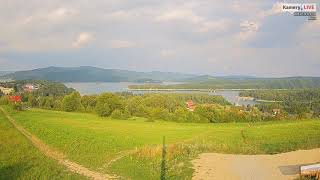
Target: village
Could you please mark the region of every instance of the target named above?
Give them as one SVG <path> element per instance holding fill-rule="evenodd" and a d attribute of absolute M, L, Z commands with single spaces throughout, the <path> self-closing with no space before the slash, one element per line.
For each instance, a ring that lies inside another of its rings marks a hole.
<path fill-rule="evenodd" d="M 22 85 L 16 84 L 17 83 L 10 81 L 12 82 L 1 82 L 0 85 L 0 93 L 8 97 L 9 101 L 14 102 L 12 103 L 17 103 L 21 102 L 22 99 L 20 94 L 23 92 L 27 93 L 31 93 L 32 92 L 39 89 L 39 85 L 35 84 L 33 84 L 27 83 Z"/>

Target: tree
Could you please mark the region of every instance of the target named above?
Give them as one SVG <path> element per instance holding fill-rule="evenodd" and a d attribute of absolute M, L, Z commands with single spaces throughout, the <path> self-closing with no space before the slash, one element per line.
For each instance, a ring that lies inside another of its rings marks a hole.
<path fill-rule="evenodd" d="M 110 116 L 112 112 L 116 109 L 121 109 L 122 107 L 121 99 L 117 96 L 113 94 L 109 93 L 104 93 L 99 96 L 98 96 L 97 100 L 96 109 L 95 107 L 96 113 L 100 116 L 104 116 L 102 117 L 109 116 Z"/>
<path fill-rule="evenodd" d="M 95 108 L 97 101 L 97 96 L 95 95 L 90 96 L 86 95 L 81 98 L 81 102 L 86 112 L 93 112 Z"/>
<path fill-rule="evenodd" d="M 179 107 L 175 110 L 174 115 L 175 116 L 174 121 L 179 122 L 186 122 L 188 119 L 188 110 L 185 108 Z"/>
<path fill-rule="evenodd" d="M 197 106 L 195 109 L 194 113 L 200 116 L 202 122 L 218 122 L 215 119 L 215 117 L 214 108 L 210 106 Z"/>
<path fill-rule="evenodd" d="M 132 97 L 127 100 L 126 101 L 126 109 L 132 116 L 145 117 L 147 116 L 147 108 L 144 104 L 143 102 L 143 98 L 140 96 L 135 96 L 137 97 Z"/>
<path fill-rule="evenodd" d="M 83 110 L 83 107 L 81 103 L 81 97 L 79 93 L 77 92 L 73 92 L 69 95 L 67 95 L 63 98 L 62 105 L 63 110 L 69 112 L 79 111 Z"/>
<path fill-rule="evenodd" d="M 31 94 L 29 94 L 28 98 L 28 102 L 29 106 L 33 107 L 37 107 L 38 105 L 37 99 Z"/>

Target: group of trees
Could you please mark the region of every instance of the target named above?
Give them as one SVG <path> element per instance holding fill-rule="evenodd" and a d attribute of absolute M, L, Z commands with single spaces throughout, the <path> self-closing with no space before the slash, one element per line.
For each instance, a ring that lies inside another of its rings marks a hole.
<path fill-rule="evenodd" d="M 305 113 L 313 113 L 314 117 L 319 117 L 320 112 L 320 89 L 298 90 L 272 90 L 246 91 L 239 94 L 242 96 L 251 96 L 260 99 L 279 101 L 275 103 L 261 103 L 253 107 L 239 107 L 233 106 L 220 96 L 213 96 L 203 93 L 190 93 L 178 94 L 180 93 L 164 94 L 160 93 L 156 94 L 141 94 L 135 95 L 131 93 L 105 93 L 98 95 L 86 95 L 82 96 L 75 90 L 65 87 L 64 84 L 45 81 L 39 81 L 29 82 L 19 81 L 13 85 L 17 88 L 17 94 L 21 96 L 22 103 L 23 107 L 32 107 L 71 112 L 82 112 L 95 113 L 100 116 L 105 117 L 111 117 L 117 119 L 126 119 L 132 117 L 142 117 L 151 120 L 155 120 L 159 119 L 163 120 L 181 122 L 207 122 L 211 123 L 224 122 L 250 122 L 272 120 L 285 118 L 288 115 L 297 115 L 302 118 Z M 25 92 L 19 91 L 25 83 L 31 83 L 39 85 L 39 89 L 29 92 Z M 190 111 L 187 107 L 186 102 L 192 100 L 195 105 L 194 111 Z M 8 99 L 0 94 L 0 104 L 5 104 L 10 103 Z M 273 109 L 281 109 L 281 114 L 274 114 Z M 15 107 L 20 107 L 15 103 Z"/>
<path fill-rule="evenodd" d="M 156 89 L 290 89 L 313 88 L 320 88 L 320 77 L 296 77 L 274 78 L 261 78 L 247 77 L 239 78 L 217 77 L 204 76 L 192 80 L 188 83 L 182 84 L 164 85 L 156 84 L 134 85 L 130 86 L 130 88 L 137 89 L 147 89 L 151 88 Z"/>
<path fill-rule="evenodd" d="M 291 115 L 306 116 L 309 114 L 315 117 L 319 117 L 320 113 L 320 89 L 298 89 L 294 90 L 258 90 L 244 91 L 240 93 L 240 96 L 248 96 L 253 97 L 257 99 L 261 99 L 271 101 L 276 101 L 273 103 L 261 103 L 257 105 L 261 111 L 265 112 L 269 112 L 273 109 L 277 108 Z"/>
<path fill-rule="evenodd" d="M 105 93 L 98 95 L 87 95 L 81 96 L 77 91 L 71 91 L 67 94 L 57 95 L 54 89 L 53 92 L 45 95 L 39 92 L 21 93 L 22 99 L 22 103 L 27 107 L 32 107 L 48 109 L 71 112 L 82 112 L 95 113 L 100 116 L 105 117 L 111 117 L 115 119 L 127 119 L 131 117 L 142 117 L 151 120 L 163 120 L 181 122 L 232 122 L 259 121 L 261 119 L 256 110 L 241 110 L 241 108 L 232 106 L 221 96 L 212 96 L 205 94 L 179 94 L 175 93 L 171 94 L 152 94 L 136 95 L 129 93 L 120 93 L 116 94 L 110 93 Z M 188 110 L 186 104 L 187 100 L 192 100 L 196 106 L 195 110 L 193 112 Z"/>
<path fill-rule="evenodd" d="M 37 92 L 27 93 L 22 93 L 22 102 L 25 107 L 32 107 L 71 112 L 82 112 L 95 113 L 100 116 L 105 117 L 111 117 L 115 119 L 127 119 L 131 117 L 142 117 L 151 120 L 163 120 L 181 122 L 205 122 L 209 123 L 228 122 L 253 122 L 280 119 L 285 117 L 287 115 L 285 104 L 273 103 L 262 103 L 254 107 L 240 107 L 232 106 L 220 96 L 210 96 L 206 94 L 155 94 L 135 95 L 128 93 L 119 94 L 105 93 L 98 95 L 87 95 L 81 96 L 77 91 L 72 91 L 68 94 L 59 96 L 55 96 L 54 93 L 48 96 L 43 96 Z M 197 107 L 193 111 L 189 111 L 186 106 L 186 101 L 192 100 Z M 290 104 L 291 109 L 296 108 L 295 113 L 299 114 L 304 108 Z M 272 115 L 272 109 L 282 109 L 281 115 L 277 114 L 276 116 Z M 0 103 L 8 103 L 8 101 L 1 97 Z M 269 116 L 264 113 L 269 111 Z"/>

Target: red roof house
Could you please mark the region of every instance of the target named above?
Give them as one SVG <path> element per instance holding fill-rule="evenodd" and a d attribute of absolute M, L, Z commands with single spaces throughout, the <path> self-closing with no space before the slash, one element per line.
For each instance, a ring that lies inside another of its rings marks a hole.
<path fill-rule="evenodd" d="M 17 96 L 8 96 L 9 101 L 15 103 L 21 102 L 21 96 L 15 95 Z"/>
<path fill-rule="evenodd" d="M 187 108 L 189 111 L 193 111 L 195 108 L 194 104 L 192 100 L 190 100 L 186 102 Z"/>

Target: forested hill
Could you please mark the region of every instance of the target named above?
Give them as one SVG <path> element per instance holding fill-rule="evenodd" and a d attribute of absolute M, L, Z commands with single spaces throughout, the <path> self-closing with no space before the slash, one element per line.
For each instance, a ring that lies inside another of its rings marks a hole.
<path fill-rule="evenodd" d="M 0 76 L 1 76 L 8 74 L 13 72 L 10 71 L 0 71 Z"/>
<path fill-rule="evenodd" d="M 162 72 L 152 71 L 154 72 L 139 72 L 123 70 L 111 69 L 106 69 L 87 66 L 80 67 L 50 67 L 24 71 L 19 71 L 2 76 L 2 78 L 8 78 L 16 80 L 27 80 L 31 79 L 36 80 L 46 80 L 62 82 L 140 82 L 146 79 L 149 81 L 182 81 L 182 80 L 196 77 L 196 75 L 184 74 L 180 73 Z"/>
<path fill-rule="evenodd" d="M 320 87 L 320 77 L 288 77 L 286 78 L 247 78 L 241 79 L 217 78 L 213 78 L 203 81 L 189 82 L 191 83 L 172 85 L 165 85 L 167 86 L 161 85 L 134 85 L 129 88 L 136 89 L 147 89 L 151 88 L 166 89 L 291 89 L 312 88 L 316 88 Z"/>

